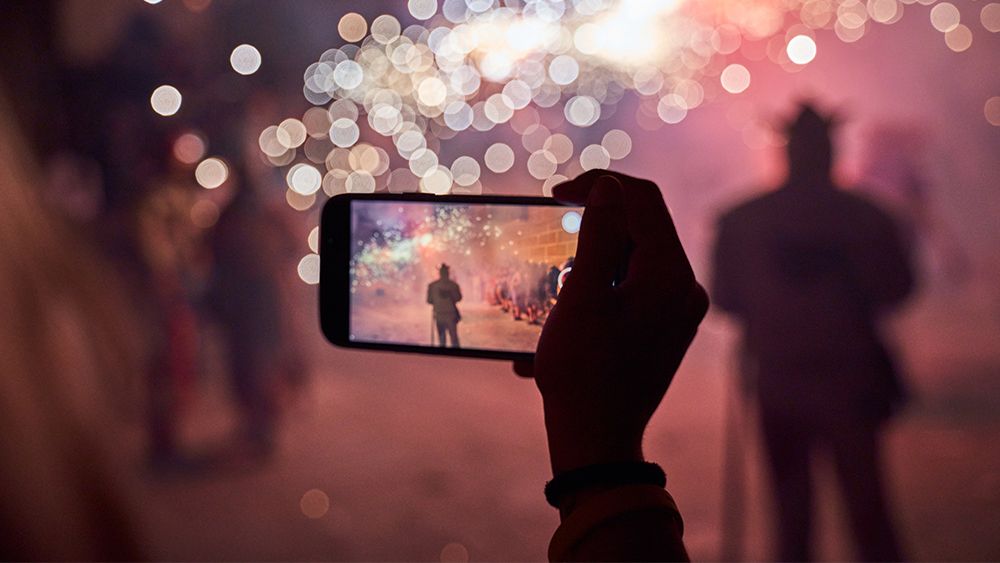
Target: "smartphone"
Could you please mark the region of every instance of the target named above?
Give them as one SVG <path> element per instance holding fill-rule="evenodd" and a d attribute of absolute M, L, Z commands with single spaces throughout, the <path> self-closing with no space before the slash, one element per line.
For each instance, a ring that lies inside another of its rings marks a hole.
<path fill-rule="evenodd" d="M 498 359 L 531 359 L 543 326 L 573 265 L 584 208 L 565 206 L 550 198 L 530 197 L 379 193 L 338 195 L 327 202 L 321 217 L 320 306 L 322 329 L 329 342 L 344 347 Z"/>

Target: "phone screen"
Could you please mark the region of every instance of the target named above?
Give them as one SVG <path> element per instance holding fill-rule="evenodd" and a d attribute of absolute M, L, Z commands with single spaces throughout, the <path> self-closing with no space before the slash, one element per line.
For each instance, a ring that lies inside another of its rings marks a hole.
<path fill-rule="evenodd" d="M 372 343 L 525 353 L 534 353 L 544 320 L 555 303 L 567 274 L 572 268 L 583 209 L 548 205 L 355 200 L 350 203 L 349 340 L 357 344 Z"/>

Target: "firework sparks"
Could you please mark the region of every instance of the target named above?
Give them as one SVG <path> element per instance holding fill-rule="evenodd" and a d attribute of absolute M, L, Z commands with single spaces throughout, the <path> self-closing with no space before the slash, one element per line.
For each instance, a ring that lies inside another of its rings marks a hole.
<path fill-rule="evenodd" d="M 409 0 L 409 12 L 419 22 L 406 27 L 393 15 L 381 15 L 369 23 L 357 13 L 346 14 L 337 27 L 346 44 L 326 51 L 304 74 L 304 96 L 315 106 L 299 119 L 289 119 L 262 132 L 259 147 L 275 167 L 297 162 L 300 153 L 326 169 L 318 180 L 311 165 L 296 164 L 288 176 L 290 200 L 308 209 L 301 199 L 321 190 L 327 195 L 374 190 L 481 193 L 483 166 L 498 176 L 524 165 L 546 194 L 556 182 L 587 169 L 606 166 L 628 156 L 632 142 L 627 132 L 616 130 L 601 143 L 575 147 L 567 134 L 574 128 L 588 128 L 609 117 L 626 94 L 639 97 L 637 119 L 645 129 L 679 124 L 693 110 L 719 96 L 739 96 L 754 83 L 741 50 L 750 45 L 761 46 L 771 62 L 795 73 L 820 55 L 815 34 L 828 29 L 842 42 L 858 41 L 874 24 L 891 24 L 902 18 L 904 6 L 917 0 L 723 0 L 708 2 L 689 0 L 528 0 L 502 3 L 495 0 Z M 931 11 L 932 25 L 944 34 L 948 47 L 960 52 L 972 41 L 951 3 L 938 2 Z M 507 143 L 497 142 L 481 153 L 459 154 L 449 165 L 441 155 L 480 145 L 462 140 L 502 127 L 520 135 L 526 154 L 519 154 Z M 983 16 L 984 22 L 995 23 L 992 13 Z"/>

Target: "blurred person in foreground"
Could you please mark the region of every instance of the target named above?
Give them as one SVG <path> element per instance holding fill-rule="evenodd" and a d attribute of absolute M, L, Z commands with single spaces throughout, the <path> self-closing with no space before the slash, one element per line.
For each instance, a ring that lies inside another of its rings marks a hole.
<path fill-rule="evenodd" d="M 24 137 L 15 131 L 14 115 L 0 86 L 0 242 L 0 367 L 0 560 L 129 560 L 141 557 L 136 510 L 129 493 L 134 488 L 120 456 L 121 424 L 114 416 L 123 389 L 130 386 L 128 379 L 141 371 L 141 345 L 134 336 L 141 331 L 121 297 L 123 289 L 113 270 L 83 238 L 43 207 L 37 192 L 39 174 L 25 148 Z"/>
<path fill-rule="evenodd" d="M 665 394 L 708 307 L 708 298 L 695 278 L 658 187 L 654 183 L 595 169 L 555 188 L 554 196 L 561 201 L 586 207 L 579 236 L 578 255 L 542 331 L 533 363 L 515 363 L 516 373 L 534 377 L 542 396 L 553 480 L 545 487 L 546 499 L 560 511 L 562 522 L 548 546 L 550 560 L 658 561 L 687 559 L 681 515 L 665 487 L 666 479 L 661 467 L 645 460 L 642 447 L 643 432 Z"/>
<path fill-rule="evenodd" d="M 909 256 L 892 218 L 869 201 L 839 189 L 832 179 L 834 122 L 806 104 L 788 128 L 788 178 L 780 188 L 744 203 L 721 216 L 714 258 L 713 302 L 744 324 L 744 363 L 759 405 L 765 448 L 777 501 L 778 559 L 785 561 L 808 560 L 812 555 L 813 480 L 810 463 L 821 449 L 831 452 L 859 555 L 864 560 L 899 560 L 901 554 L 887 504 L 881 472 L 879 436 L 885 422 L 904 400 L 903 385 L 877 328 L 880 315 L 899 305 L 912 291 L 914 281 Z"/>
<path fill-rule="evenodd" d="M 290 320 L 291 311 L 285 279 L 294 269 L 293 258 L 297 242 L 282 208 L 272 204 L 266 191 L 266 184 L 250 174 L 247 167 L 235 167 L 229 181 L 235 186 L 235 196 L 218 220 L 211 240 L 214 268 L 208 302 L 224 333 L 231 384 L 241 416 L 241 425 L 236 443 L 238 447 L 246 446 L 251 457 L 266 458 L 273 453 L 284 385 L 301 381 L 305 369 Z"/>

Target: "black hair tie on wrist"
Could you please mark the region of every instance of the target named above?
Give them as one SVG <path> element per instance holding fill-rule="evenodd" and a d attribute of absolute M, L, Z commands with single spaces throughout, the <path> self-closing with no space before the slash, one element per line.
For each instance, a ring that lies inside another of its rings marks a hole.
<path fill-rule="evenodd" d="M 569 494 L 593 487 L 611 487 L 627 485 L 645 484 L 666 487 L 666 475 L 659 465 L 649 462 L 616 462 L 589 465 L 561 473 L 546 484 L 544 491 L 547 502 L 555 508 L 559 508 L 564 497 Z"/>

